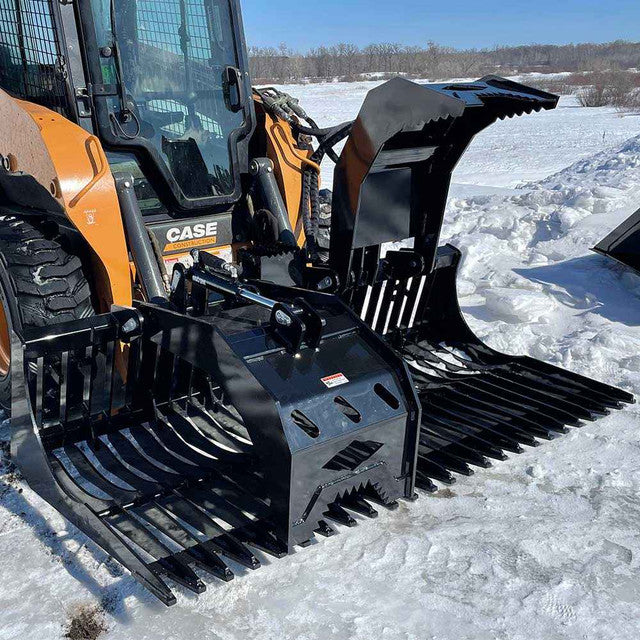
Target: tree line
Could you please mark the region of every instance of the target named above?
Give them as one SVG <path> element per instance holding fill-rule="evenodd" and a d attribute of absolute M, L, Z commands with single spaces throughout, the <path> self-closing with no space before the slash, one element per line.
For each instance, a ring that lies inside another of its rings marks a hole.
<path fill-rule="evenodd" d="M 430 42 L 425 46 L 407 46 L 391 43 L 373 44 L 363 47 L 348 43 L 313 48 L 306 52 L 293 51 L 285 43 L 277 47 L 250 47 L 251 72 L 255 83 L 290 83 L 331 80 L 353 81 L 368 77 L 388 77 L 401 74 L 406 76 L 433 80 L 471 77 L 494 73 L 509 75 L 536 71 L 544 73 L 626 71 L 640 68 L 640 43 L 618 41 L 604 44 L 548 45 L 537 44 L 512 47 L 460 50 Z"/>

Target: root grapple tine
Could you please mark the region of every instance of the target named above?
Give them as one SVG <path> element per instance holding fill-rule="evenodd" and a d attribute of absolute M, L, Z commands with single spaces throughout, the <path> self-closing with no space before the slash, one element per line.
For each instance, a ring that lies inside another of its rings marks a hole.
<path fill-rule="evenodd" d="M 448 470 L 465 476 L 469 476 L 473 475 L 473 471 L 464 460 L 448 453 L 436 450 L 434 451 L 421 453 L 418 460 L 424 459 Z"/>
<path fill-rule="evenodd" d="M 232 535 L 228 534 L 221 534 L 210 540 L 208 544 L 214 548 L 218 552 L 226 556 L 247 568 L 254 570 L 260 568 L 261 564 L 259 559 L 241 542 Z"/>
<path fill-rule="evenodd" d="M 197 565 L 215 577 L 225 582 L 229 582 L 234 578 L 234 574 L 224 561 L 218 555 L 208 542 L 203 542 L 189 548 L 186 553 L 193 559 Z"/>
<path fill-rule="evenodd" d="M 134 489 L 128 489 L 116 484 L 106 477 L 103 472 L 94 465 L 85 452 L 80 449 L 77 445 L 68 445 L 64 447 L 64 452 L 69 459 L 80 476 L 87 482 L 96 487 L 105 494 L 116 500 L 122 504 L 128 504 L 133 503 L 142 498 L 142 494 L 138 491 Z"/>
<path fill-rule="evenodd" d="M 471 432 L 461 433 L 454 429 L 454 423 L 442 417 L 436 417 L 433 413 L 428 416 L 428 423 L 423 420 L 420 433 L 427 435 L 435 433 L 440 437 L 455 444 L 462 443 L 464 447 L 468 442 L 468 448 L 472 451 L 478 454 L 494 460 L 502 461 L 508 458 L 501 449 L 494 446 L 489 442 L 474 436 Z"/>
<path fill-rule="evenodd" d="M 149 504 L 138 508 L 137 513 L 165 535 L 182 547 L 191 560 L 210 574 L 224 581 L 233 580 L 233 574 L 224 561 L 212 550 L 206 546 L 206 541 L 200 539 L 192 533 L 171 510 L 156 500 Z"/>
<path fill-rule="evenodd" d="M 164 573 L 170 579 L 197 594 L 203 594 L 206 590 L 206 586 L 180 555 L 163 557 L 150 565 L 152 570 L 156 570 L 160 573 Z"/>
<path fill-rule="evenodd" d="M 318 522 L 318 526 L 315 530 L 315 534 L 316 533 L 325 537 L 332 537 L 337 533 L 325 520 L 321 520 Z"/>
<path fill-rule="evenodd" d="M 243 528 L 238 533 L 244 541 L 273 557 L 278 558 L 282 558 L 288 554 L 288 548 L 286 544 L 278 538 L 270 528 L 259 522 L 256 522 Z"/>
<path fill-rule="evenodd" d="M 150 481 L 135 473 L 119 459 L 114 454 L 106 444 L 100 440 L 91 442 L 87 442 L 87 447 L 105 469 L 115 477 L 119 478 L 125 482 L 138 492 L 152 495 L 158 493 L 162 492 L 163 488 L 161 484 L 156 482 Z"/>
<path fill-rule="evenodd" d="M 519 365 L 535 374 L 541 375 L 545 375 L 550 379 L 558 379 L 563 382 L 571 384 L 577 388 L 596 394 L 610 402 L 616 401 L 627 404 L 634 404 L 636 400 L 632 394 L 602 382 L 586 378 L 568 370 L 560 370 L 544 362 L 534 360 L 530 358 L 523 358 Z"/>
<path fill-rule="evenodd" d="M 178 555 L 174 555 L 162 542 L 157 539 L 137 520 L 124 510 L 119 510 L 105 520 L 110 526 L 114 527 L 136 544 L 156 560 L 149 567 L 155 571 L 166 574 L 170 579 L 197 594 L 203 593 L 206 589 L 205 585 L 182 558 Z"/>
<path fill-rule="evenodd" d="M 420 434 L 420 445 L 436 452 L 442 450 L 443 453 L 467 464 L 484 468 L 488 468 L 492 465 L 485 457 L 473 449 L 455 440 L 445 437 L 440 433 L 435 436 L 422 426 Z"/>
<path fill-rule="evenodd" d="M 530 418 L 533 416 L 539 416 L 541 421 L 548 430 L 561 433 L 566 432 L 565 421 L 560 418 L 551 405 L 538 402 L 530 396 L 526 396 L 521 394 L 514 396 L 513 391 L 507 388 L 501 389 L 496 385 L 495 389 L 489 388 L 489 390 L 479 381 L 470 381 L 461 385 L 463 389 L 471 394 L 479 394 L 479 396 L 494 404 L 503 403 L 512 410 L 519 406 L 523 413 L 523 417 Z M 566 414 L 565 419 L 571 420 L 573 417 Z M 518 401 L 516 398 L 520 399 L 520 405 Z M 498 392 L 503 391 L 502 395 Z"/>
<path fill-rule="evenodd" d="M 455 396 L 457 404 L 468 406 L 470 410 L 475 412 L 482 416 L 497 420 L 501 423 L 505 422 L 522 433 L 531 434 L 536 437 L 547 439 L 552 439 L 553 429 L 547 426 L 547 420 L 543 419 L 543 423 L 537 423 L 530 420 L 527 413 L 523 411 L 518 412 L 503 404 L 497 405 L 483 399 L 476 394 L 471 394 L 467 393 L 463 390 L 447 389 L 446 393 Z"/>
<path fill-rule="evenodd" d="M 184 477 L 186 479 L 197 479 L 202 477 L 202 471 L 197 465 L 190 463 L 185 460 L 175 456 L 167 449 L 143 426 L 138 426 L 130 429 L 129 432 L 132 438 L 144 453 L 146 458 L 156 461 L 168 469 L 171 469 L 176 475 Z"/>
<path fill-rule="evenodd" d="M 518 454 L 524 452 L 517 441 L 493 430 L 480 426 L 479 422 L 469 419 L 462 414 L 452 410 L 448 407 L 442 409 L 435 404 L 424 405 L 423 422 L 434 418 L 434 423 L 443 424 L 445 429 L 469 438 L 472 443 L 487 444 L 491 453 L 485 453 L 495 458 L 495 451 L 503 450 Z M 497 459 L 505 459 L 504 454 L 500 453 Z"/>
<path fill-rule="evenodd" d="M 584 419 L 590 420 L 597 416 L 606 415 L 606 406 L 589 395 L 587 391 L 574 390 L 555 383 L 548 379 L 544 379 L 539 375 L 515 369 L 511 371 L 497 371 L 493 374 L 511 383 L 521 384 L 529 386 L 550 394 L 559 394 L 563 401 L 570 405 L 575 414 Z"/>
<path fill-rule="evenodd" d="M 529 434 L 524 432 L 506 420 L 473 407 L 452 399 L 437 398 L 432 401 L 434 405 L 446 412 L 451 407 L 451 414 L 464 424 L 478 427 L 485 436 L 491 435 L 496 436 L 502 441 L 512 447 L 512 451 L 516 453 L 521 451 L 519 445 L 537 446 L 536 440 Z"/>
<path fill-rule="evenodd" d="M 419 489 L 428 493 L 435 493 L 439 489 L 424 472 L 418 467 L 416 475 L 416 487 Z"/>
<path fill-rule="evenodd" d="M 172 486 L 176 481 L 178 476 L 177 472 L 170 472 L 166 469 L 162 468 L 154 459 L 146 456 L 133 445 L 132 441 L 119 432 L 108 434 L 107 439 L 120 458 L 131 467 L 135 469 L 142 474 L 156 481 L 156 483 L 167 486 Z"/>
<path fill-rule="evenodd" d="M 324 512 L 325 517 L 339 524 L 349 527 L 355 527 L 358 523 L 344 508 L 335 502 L 333 502 L 328 507 L 327 511 Z"/>
<path fill-rule="evenodd" d="M 533 411 L 539 410 L 544 416 L 554 418 L 548 424 L 550 428 L 554 428 L 561 433 L 565 432 L 564 425 L 578 426 L 580 419 L 563 407 L 561 403 L 556 404 L 552 398 L 542 396 L 531 389 L 527 389 L 525 394 L 517 391 L 514 385 L 507 385 L 499 383 L 498 379 L 488 376 L 485 378 L 478 378 L 470 380 L 467 384 L 472 387 L 484 390 L 499 399 L 501 395 L 507 393 L 512 402 L 516 403 L 520 399 L 533 405 Z"/>
<path fill-rule="evenodd" d="M 422 472 L 425 475 L 446 485 L 453 485 L 456 481 L 455 477 L 443 466 L 431 460 L 427 457 L 419 453 L 418 460 L 418 467 Z"/>

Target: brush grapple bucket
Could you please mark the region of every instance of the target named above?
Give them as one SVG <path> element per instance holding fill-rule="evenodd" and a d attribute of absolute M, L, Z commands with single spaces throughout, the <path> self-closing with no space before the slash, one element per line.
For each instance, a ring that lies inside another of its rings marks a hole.
<path fill-rule="evenodd" d="M 523 446 L 535 446 L 589 420 L 593 420 L 634 401 L 631 394 L 531 358 L 506 356 L 489 348 L 476 337 L 465 322 L 457 303 L 456 274 L 461 255 L 453 246 L 437 247 L 452 171 L 474 136 L 497 119 L 556 107 L 557 97 L 494 76 L 475 83 L 421 86 L 398 78 L 369 93 L 337 166 L 334 181 L 331 248 L 331 263 L 342 285 L 342 297 L 361 318 L 400 353 L 409 365 L 422 408 L 417 473 L 417 487 L 435 491 L 435 481 L 447 484 L 454 482 L 454 473 L 470 475 L 473 467 L 488 467 L 491 460 L 505 459 L 505 452 L 520 453 Z"/>
<path fill-rule="evenodd" d="M 80 530 L 130 570 L 132 574 L 167 605 L 176 601 L 163 575 L 197 593 L 205 589 L 192 564 L 225 581 L 234 577 L 228 560 L 253 570 L 261 564 L 252 547 L 277 557 L 310 543 L 316 533 L 327 536 L 335 532 L 330 523 L 355 525 L 354 513 L 375 517 L 374 503 L 393 508 L 399 498 L 413 498 L 419 415 L 418 402 L 404 361 L 336 297 L 299 291 L 275 301 L 208 272 L 195 270 L 190 286 L 205 309 L 179 312 L 150 303 L 14 337 L 13 415 L 12 455 L 30 486 Z M 220 294 L 221 288 L 237 288 L 234 301 Z"/>

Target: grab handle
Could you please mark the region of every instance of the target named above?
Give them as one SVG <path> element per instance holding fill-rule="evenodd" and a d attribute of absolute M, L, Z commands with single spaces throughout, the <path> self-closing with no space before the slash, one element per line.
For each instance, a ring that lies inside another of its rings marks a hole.
<path fill-rule="evenodd" d="M 245 104 L 245 98 L 244 85 L 242 77 L 242 71 L 232 66 L 227 66 L 224 70 L 224 92 L 227 105 L 230 111 L 236 113 L 242 110 Z M 232 98 L 232 88 L 236 88 L 236 96 Z"/>
<path fill-rule="evenodd" d="M 85 149 L 91 163 L 93 170 L 93 177 L 77 194 L 69 203 L 70 208 L 75 208 L 87 194 L 106 174 L 108 170 L 108 166 L 101 151 L 100 142 L 96 136 L 89 136 L 85 143 Z M 93 147 L 95 147 L 96 152 L 94 153 Z"/>

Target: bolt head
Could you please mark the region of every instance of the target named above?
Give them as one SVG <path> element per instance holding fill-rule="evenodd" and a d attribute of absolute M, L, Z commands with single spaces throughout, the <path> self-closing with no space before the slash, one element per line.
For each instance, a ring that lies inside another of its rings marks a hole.
<path fill-rule="evenodd" d="M 276 322 L 283 326 L 289 327 L 292 325 L 292 321 L 290 317 L 282 311 L 278 310 L 275 315 Z"/>

